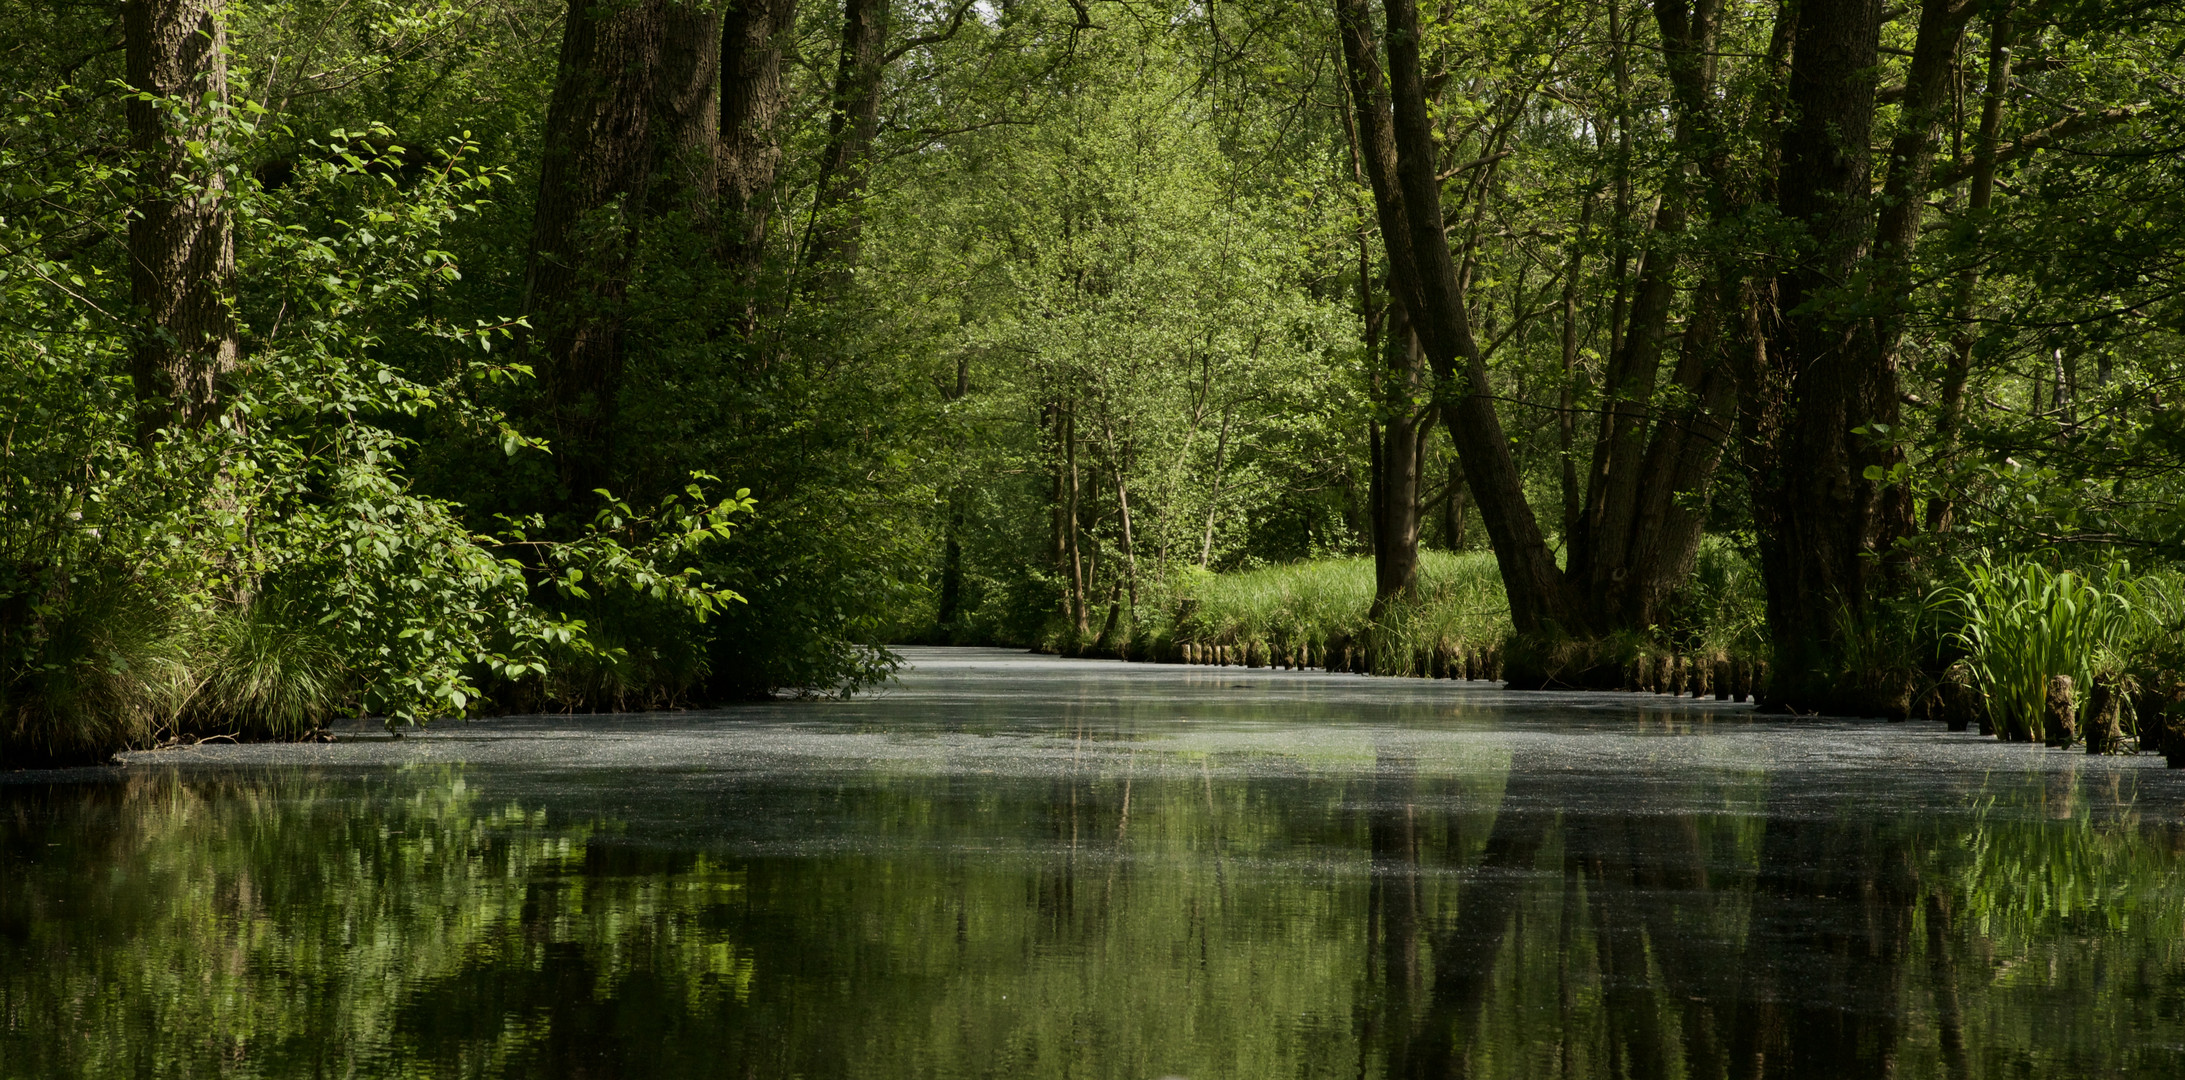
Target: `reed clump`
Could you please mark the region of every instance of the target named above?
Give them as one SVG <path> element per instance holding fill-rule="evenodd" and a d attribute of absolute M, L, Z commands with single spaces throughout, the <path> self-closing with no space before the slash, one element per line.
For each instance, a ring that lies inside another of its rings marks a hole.
<path fill-rule="evenodd" d="M 2008 741 L 2045 741 L 2067 746 L 2076 741 L 2077 697 L 2096 686 L 2098 677 L 2114 685 L 2125 669 L 2135 638 L 2145 638 L 2146 617 L 2158 606 L 2149 601 L 2149 585 L 2133 581 L 2121 566 L 2091 572 L 2052 568 L 2025 559 L 1999 562 L 1959 562 L 1956 582 L 1935 592 L 1932 603 L 1941 621 L 1943 642 L 1962 654 L 1956 665 L 1959 680 L 1978 694 L 1989 730 Z"/>

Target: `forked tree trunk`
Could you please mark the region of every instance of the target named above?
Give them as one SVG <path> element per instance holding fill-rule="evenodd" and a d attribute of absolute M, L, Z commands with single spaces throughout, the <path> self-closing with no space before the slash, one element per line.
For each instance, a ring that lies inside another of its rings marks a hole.
<path fill-rule="evenodd" d="M 650 136 L 667 5 L 661 0 L 571 0 L 547 125 L 526 291 L 534 328 L 527 344 L 537 364 L 566 505 L 609 483 L 615 409 L 624 362 L 622 330 L 637 231 L 654 157 Z"/>
<path fill-rule="evenodd" d="M 170 425 L 196 427 L 216 418 L 222 407 L 223 379 L 238 364 L 237 330 L 231 306 L 235 271 L 232 226 L 223 174 L 209 158 L 217 154 L 214 120 L 227 95 L 222 0 L 130 0 L 124 11 L 127 80 L 132 89 L 160 100 L 129 99 L 126 108 L 140 191 L 127 227 L 132 299 L 143 320 L 131 353 L 131 377 L 139 404 L 139 436 L 143 439 Z"/>
<path fill-rule="evenodd" d="M 1645 628 L 1658 625 L 1695 560 L 1712 483 L 1728 439 L 1736 385 L 1727 361 L 1724 326 L 1740 293 L 1740 274 L 1723 264 L 1696 289 L 1681 334 L 1672 334 L 1685 236 L 1696 206 L 1703 204 L 1717 216 L 1734 216 L 1726 156 L 1715 113 L 1714 62 L 1719 0 L 1661 0 L 1653 5 L 1671 88 L 1675 144 L 1680 159 L 1698 164 L 1699 184 L 1672 169 L 1653 216 L 1626 322 L 1617 329 L 1602 383 L 1606 400 L 1596 437 L 1585 506 L 1569 536 L 1569 575 L 1601 628 Z M 1675 341 L 1675 362 L 1666 372 L 1670 394 L 1661 394 L 1670 343 Z"/>

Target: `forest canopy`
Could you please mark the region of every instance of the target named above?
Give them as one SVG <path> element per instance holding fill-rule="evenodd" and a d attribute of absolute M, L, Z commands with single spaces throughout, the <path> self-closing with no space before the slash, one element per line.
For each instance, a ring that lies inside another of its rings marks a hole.
<path fill-rule="evenodd" d="M 295 736 L 343 713 L 417 721 L 490 709 L 623 708 L 861 690 L 889 677 L 892 642 L 986 643 L 1144 658 L 1202 640 L 1322 657 L 1338 637 L 1402 668 L 1452 634 L 1494 637 L 1515 685 L 1573 685 L 1655 648 L 1764 661 L 1771 706 L 1898 715 L 1955 677 L 1997 710 L 2040 710 L 2027 678 L 2156 680 L 2176 668 L 2185 473 L 2185 11 L 2141 0 L 1566 0 L 1187 0 L 432 0 L 0 0 L 0 755 L 60 755 L 218 730 Z M 1218 582 L 1366 559 L 1354 613 L 1220 624 Z M 2005 608 L 2020 639 L 2079 644 L 2005 672 Z M 2025 629 L 2034 611 L 2095 611 L 2074 631 Z"/>

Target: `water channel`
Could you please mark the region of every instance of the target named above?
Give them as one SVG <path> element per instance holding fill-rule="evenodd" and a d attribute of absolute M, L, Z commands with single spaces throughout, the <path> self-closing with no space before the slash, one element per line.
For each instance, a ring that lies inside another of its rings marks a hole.
<path fill-rule="evenodd" d="M 2152 758 L 2087 758 L 1912 725 L 1756 717 L 1744 706 L 1636 695 L 1507 693 L 1489 684 L 1061 660 L 990 650 L 913 650 L 899 686 L 869 698 L 645 716 L 516 718 L 444 725 L 400 740 L 360 725 L 332 745 L 212 745 L 129 756 L 122 768 L 0 775 L 0 1077 L 1835 1077 L 2185 1077 L 2185 779 Z"/>

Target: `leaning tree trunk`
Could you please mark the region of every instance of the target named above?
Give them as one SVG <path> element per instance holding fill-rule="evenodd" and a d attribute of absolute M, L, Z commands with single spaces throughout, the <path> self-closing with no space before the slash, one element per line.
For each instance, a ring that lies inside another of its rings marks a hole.
<path fill-rule="evenodd" d="M 1436 377 L 1436 405 L 1457 449 L 1501 570 L 1515 629 L 1526 634 L 1553 631 L 1584 633 L 1590 629 L 1585 609 L 1567 583 L 1525 497 L 1520 476 L 1494 407 L 1484 356 L 1473 336 L 1463 288 L 1443 231 L 1438 163 L 1419 52 L 1418 18 L 1414 0 L 1388 0 L 1387 81 L 1384 85 L 1368 0 L 1338 0 L 1338 17 L 1362 157 L 1366 167 L 1388 256 L 1391 291 L 1407 311 Z"/>
<path fill-rule="evenodd" d="M 1910 295 L 1915 285 L 1913 260 L 1920 237 L 1940 126 L 1949 108 L 1951 81 L 1970 5 L 1953 5 L 1950 0 L 1922 0 L 1918 29 L 1906 83 L 1898 129 L 1890 145 L 1868 281 L 1873 324 L 1860 341 L 1867 354 L 1860 360 L 1861 366 L 1885 373 L 1892 384 L 1900 367 L 1898 352 L 1911 310 Z M 1908 490 L 1900 481 L 1884 491 L 1885 516 L 1894 521 L 1902 518 L 1904 532 L 1911 532 L 1912 510 Z M 1905 460 L 1900 447 L 1887 451 L 1892 464 Z M 1961 406 L 1961 381 L 1956 394 L 1945 394 Z"/>
<path fill-rule="evenodd" d="M 611 481 L 613 423 L 623 367 L 623 311 L 634 269 L 636 232 L 654 158 L 649 129 L 655 109 L 662 34 L 670 6 L 661 0 L 570 0 L 555 92 L 550 103 L 526 289 L 533 330 L 527 345 L 539 370 L 549 431 L 562 480 L 564 503 L 574 503 Z"/>
<path fill-rule="evenodd" d="M 1872 237 L 1870 147 L 1881 13 L 1880 0 L 1805 0 L 1800 4 L 1787 95 L 1791 119 L 1782 137 L 1778 206 L 1784 219 L 1802 228 L 1801 243 L 1776 277 L 1777 309 L 1767 333 L 1768 372 L 1785 404 L 1781 428 L 1758 483 L 1755 503 L 1774 659 L 1771 694 L 1791 707 L 1824 707 L 1838 701 L 1837 666 L 1845 660 L 1846 632 L 1866 616 L 1888 551 L 1909 529 L 1909 503 L 1883 477 L 1902 457 L 1883 430 L 1897 427 L 1897 385 L 1894 369 L 1862 337 L 1872 324 L 1861 318 L 1851 292 Z"/>
<path fill-rule="evenodd" d="M 833 278 L 857 263 L 861 239 L 862 206 L 877 128 L 882 79 L 887 62 L 885 43 L 888 31 L 889 0 L 846 0 L 840 53 L 830 112 L 828 136 L 822 154 L 820 177 L 813 210 L 813 223 L 806 251 L 806 264 Z"/>
<path fill-rule="evenodd" d="M 238 362 L 237 332 L 231 304 L 235 269 L 231 221 L 223 173 L 208 160 L 215 152 L 215 116 L 227 98 L 222 0 L 131 0 L 123 11 L 127 78 L 132 90 L 155 99 L 131 98 L 126 107 L 140 193 L 127 226 L 133 302 L 144 320 L 131 353 L 130 373 L 139 405 L 139 436 L 145 440 L 169 425 L 200 426 L 219 415 L 223 380 Z"/>

